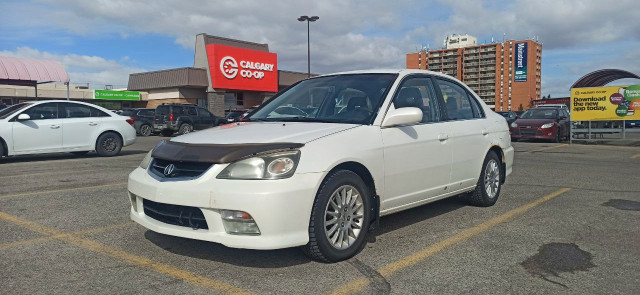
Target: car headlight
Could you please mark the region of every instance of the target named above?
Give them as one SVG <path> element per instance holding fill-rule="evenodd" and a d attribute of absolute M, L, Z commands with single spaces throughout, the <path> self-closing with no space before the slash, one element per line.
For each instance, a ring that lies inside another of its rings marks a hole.
<path fill-rule="evenodd" d="M 300 158 L 300 150 L 279 152 L 260 155 L 253 157 L 240 160 L 229 165 L 216 177 L 219 179 L 281 179 L 291 177 L 294 173 Z"/>
<path fill-rule="evenodd" d="M 516 128 L 519 126 L 514 122 L 512 122 L 511 125 L 512 128 Z"/>
<path fill-rule="evenodd" d="M 553 123 L 547 123 L 541 126 L 542 129 L 550 128 L 555 124 Z"/>
<path fill-rule="evenodd" d="M 151 155 L 153 150 L 150 150 L 145 156 L 139 166 L 141 168 L 146 170 L 148 167 L 152 159 Z"/>

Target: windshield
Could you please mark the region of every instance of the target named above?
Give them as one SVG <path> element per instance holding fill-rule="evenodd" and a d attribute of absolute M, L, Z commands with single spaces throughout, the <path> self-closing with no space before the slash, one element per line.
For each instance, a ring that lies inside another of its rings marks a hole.
<path fill-rule="evenodd" d="M 383 97 L 391 86 L 397 75 L 393 74 L 345 74 L 308 79 L 301 82 L 270 100 L 261 108 L 249 115 L 249 121 L 288 121 L 369 124 L 379 109 Z"/>
<path fill-rule="evenodd" d="M 509 112 L 495 112 L 497 113 L 503 116 L 503 117 L 508 118 L 509 116 Z"/>
<path fill-rule="evenodd" d="M 528 110 L 522 114 L 521 119 L 556 119 L 558 114 L 557 110 L 548 108 L 544 109 L 532 109 Z"/>
<path fill-rule="evenodd" d="M 21 103 L 16 105 L 8 106 L 7 108 L 0 110 L 0 119 L 4 119 L 10 116 L 16 112 L 30 105 L 30 103 Z"/>

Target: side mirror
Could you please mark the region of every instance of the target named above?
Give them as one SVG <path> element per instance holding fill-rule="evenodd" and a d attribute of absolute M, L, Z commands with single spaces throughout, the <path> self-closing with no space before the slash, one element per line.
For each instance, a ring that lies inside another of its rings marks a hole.
<path fill-rule="evenodd" d="M 392 127 L 402 125 L 413 125 L 418 123 L 422 121 L 423 115 L 422 110 L 416 107 L 402 107 L 404 108 L 394 109 L 389 111 L 386 116 L 383 122 L 381 127 L 385 128 L 388 127 Z"/>
<path fill-rule="evenodd" d="M 17 120 L 20 121 L 26 121 L 31 119 L 29 115 L 24 113 L 23 113 L 19 115 L 18 114 Z"/>

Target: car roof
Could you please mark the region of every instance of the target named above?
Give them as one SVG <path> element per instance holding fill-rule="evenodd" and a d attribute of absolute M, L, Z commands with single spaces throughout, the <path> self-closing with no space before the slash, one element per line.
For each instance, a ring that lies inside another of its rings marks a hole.
<path fill-rule="evenodd" d="M 455 77 L 450 76 L 440 72 L 431 71 L 427 70 L 411 69 L 370 69 L 368 70 L 360 70 L 340 72 L 329 74 L 319 76 L 319 77 L 326 76 L 338 75 L 349 74 L 398 74 L 402 75 L 415 74 L 428 74 L 438 76 L 455 79 Z"/>

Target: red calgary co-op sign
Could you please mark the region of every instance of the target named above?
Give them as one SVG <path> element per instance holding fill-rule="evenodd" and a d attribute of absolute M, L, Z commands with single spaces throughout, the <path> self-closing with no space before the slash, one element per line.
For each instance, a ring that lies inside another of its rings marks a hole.
<path fill-rule="evenodd" d="M 278 88 L 277 54 L 222 45 L 212 44 L 206 47 L 213 88 L 256 91 L 277 92 Z"/>

